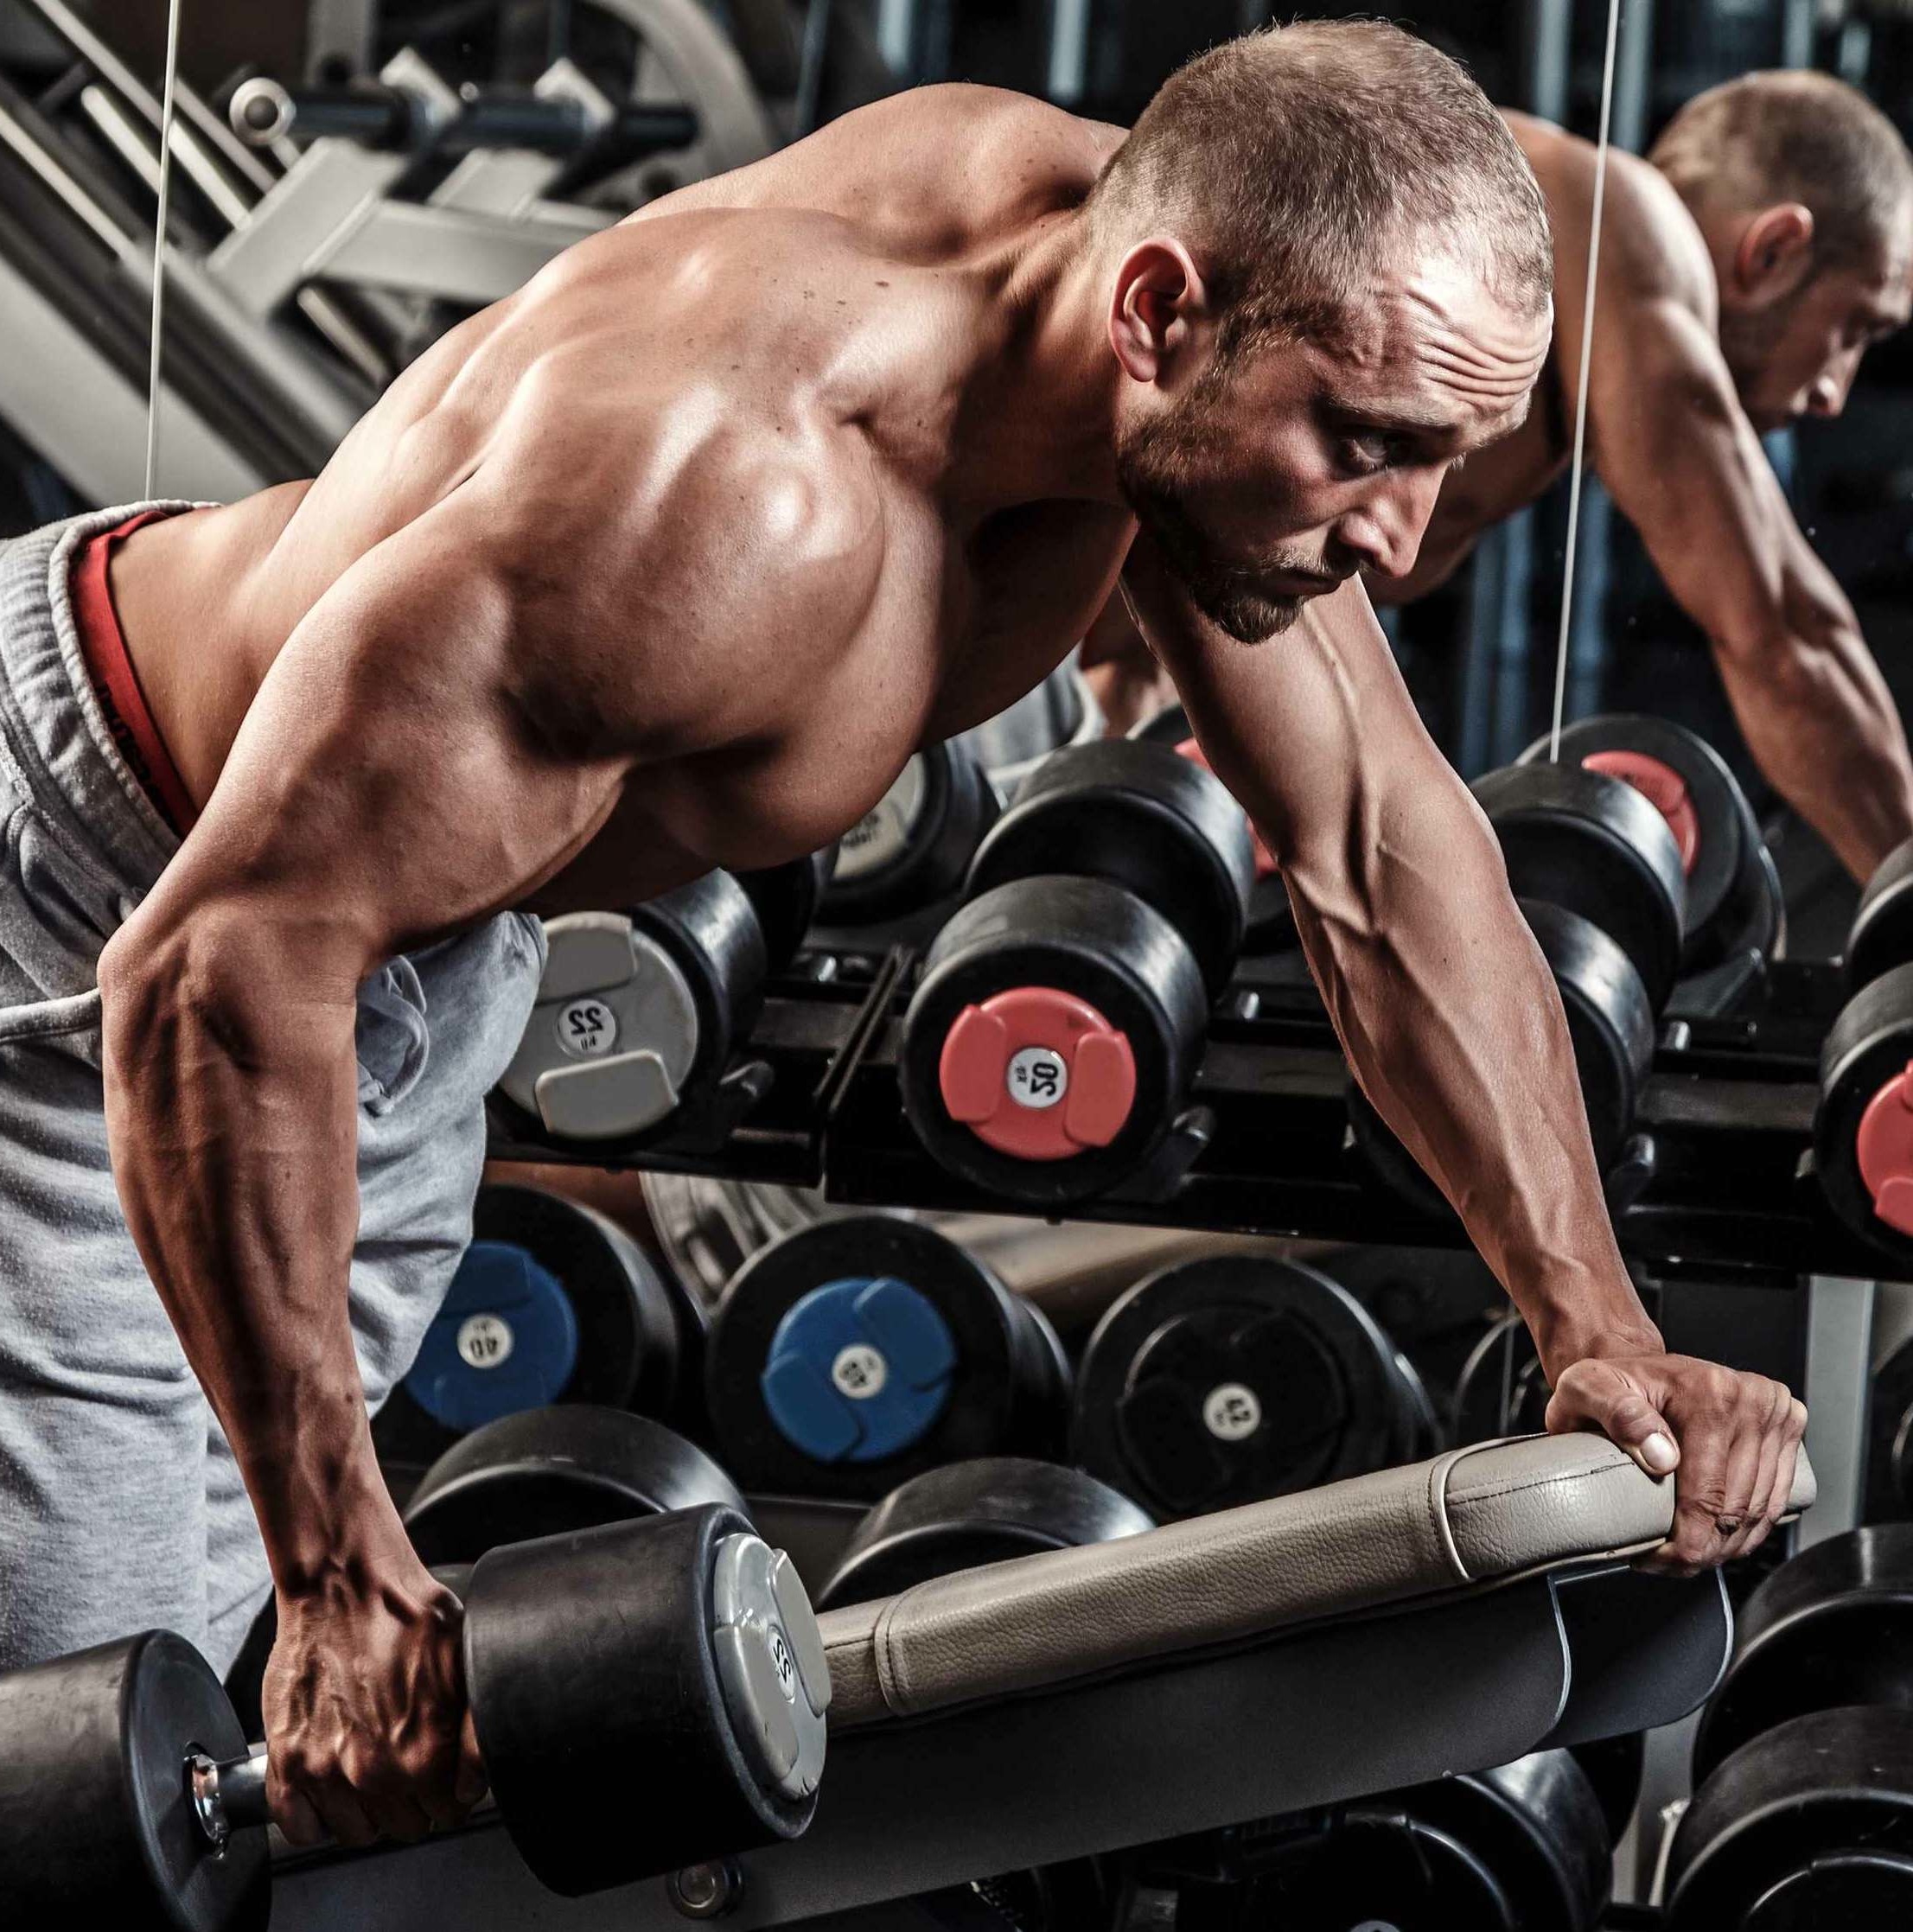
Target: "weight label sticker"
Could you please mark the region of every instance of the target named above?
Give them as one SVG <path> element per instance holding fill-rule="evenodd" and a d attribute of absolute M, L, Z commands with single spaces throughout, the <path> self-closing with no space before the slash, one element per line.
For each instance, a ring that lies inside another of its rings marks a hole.
<path fill-rule="evenodd" d="M 796 1672 L 794 1660 L 782 1628 L 773 1622 L 768 1628 L 768 1643 L 771 1661 L 781 1689 L 788 1700 L 794 1703 Z"/>
<path fill-rule="evenodd" d="M 1068 1084 L 1068 1065 L 1056 1051 L 1046 1047 L 1031 1047 L 1020 1049 L 1009 1061 L 1006 1074 L 1006 1088 L 1012 1101 L 1031 1110 L 1046 1110 L 1058 1104 L 1065 1097 Z"/>
<path fill-rule="evenodd" d="M 615 1015 L 602 999 L 588 997 L 572 1000 L 561 1008 L 557 1015 L 557 1036 L 561 1050 L 572 1058 L 596 1058 L 609 1053 L 616 1042 L 618 1030 Z"/>
<path fill-rule="evenodd" d="M 832 1381 L 839 1393 L 853 1400 L 869 1400 L 880 1393 L 888 1380 L 887 1361 L 877 1349 L 865 1343 L 852 1343 L 841 1349 L 832 1364 Z"/>
<path fill-rule="evenodd" d="M 494 1314 L 476 1314 L 468 1317 L 461 1325 L 455 1342 L 459 1356 L 473 1369 L 488 1370 L 500 1367 L 512 1354 L 515 1342 L 510 1324 Z"/>
<path fill-rule="evenodd" d="M 926 781 L 921 756 L 914 756 L 879 803 L 840 839 L 835 877 L 851 881 L 879 872 L 896 864 L 908 850 L 923 813 L 926 794 Z"/>
<path fill-rule="evenodd" d="M 1203 1420 L 1210 1433 L 1219 1439 L 1229 1442 L 1240 1441 L 1253 1434 L 1262 1423 L 1262 1406 L 1254 1391 L 1244 1385 L 1234 1382 L 1219 1385 L 1209 1392 L 1203 1403 Z"/>

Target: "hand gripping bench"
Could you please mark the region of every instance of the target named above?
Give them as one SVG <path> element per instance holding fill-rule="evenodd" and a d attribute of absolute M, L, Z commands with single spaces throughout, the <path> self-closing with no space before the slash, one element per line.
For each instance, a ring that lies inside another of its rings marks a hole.
<path fill-rule="evenodd" d="M 1686 1583 L 1638 1575 L 1626 1563 L 1668 1532 L 1674 1493 L 1600 1438 L 1515 1439 L 1154 1530 L 1116 1543 L 1037 1555 L 936 1580 L 822 1619 L 833 1686 L 829 1752 L 816 1821 L 803 1839 L 744 1857 L 733 1927 L 770 1926 L 845 1911 L 943 1886 L 1506 1763 L 1533 1750 L 1672 1723 L 1706 1698 L 1731 1650 L 1731 1617 L 1718 1574 Z M 353 1925 L 357 1932 L 526 1925 L 565 1932 L 682 1925 L 662 1881 L 572 1902 L 539 1891 L 499 1832 L 479 1827 L 411 1849 L 289 1858 L 276 1878 L 275 1928 Z M 1809 1506 L 1814 1482 L 1803 1457 L 1789 1507 Z M 634 1768 L 638 1803 L 645 1780 L 672 1776 L 666 1764 Z M 915 1922 L 880 1912 L 857 1921 L 871 1928 Z"/>

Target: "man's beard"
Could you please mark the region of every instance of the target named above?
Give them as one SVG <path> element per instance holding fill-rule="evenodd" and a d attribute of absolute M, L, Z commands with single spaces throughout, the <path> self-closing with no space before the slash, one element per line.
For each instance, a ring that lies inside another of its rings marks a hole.
<path fill-rule="evenodd" d="M 1272 577 L 1290 573 L 1321 576 L 1328 574 L 1323 561 L 1297 550 L 1277 548 L 1252 565 L 1235 560 L 1189 510 L 1185 486 L 1191 453 L 1206 441 L 1196 410 L 1188 406 L 1175 418 L 1151 424 L 1120 442 L 1117 450 L 1118 477 L 1125 496 L 1144 531 L 1155 541 L 1171 572 L 1201 613 L 1229 636 L 1245 644 L 1260 643 L 1290 628 L 1300 615 L 1302 599 L 1272 593 L 1266 586 Z"/>
<path fill-rule="evenodd" d="M 1724 308 L 1719 316 L 1718 331 L 1722 351 L 1744 410 L 1757 422 L 1763 433 L 1780 424 L 1782 419 L 1774 411 L 1765 408 L 1759 390 L 1776 348 L 1785 336 L 1799 307 L 1813 284 L 1809 282 L 1789 296 L 1769 307 L 1749 313 L 1738 313 Z"/>

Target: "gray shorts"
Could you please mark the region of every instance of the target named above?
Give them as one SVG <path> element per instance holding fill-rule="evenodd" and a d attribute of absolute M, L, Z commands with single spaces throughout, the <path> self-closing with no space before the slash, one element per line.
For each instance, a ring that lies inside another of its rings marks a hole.
<path fill-rule="evenodd" d="M 124 1226 L 114 1189 L 104 1121 L 96 961 L 103 944 L 161 875 L 177 844 L 118 751 L 83 672 L 66 584 L 76 545 L 134 513 L 132 506 L 90 513 L 0 545 L 0 1670 L 156 1625 L 182 1632 L 223 1672 L 269 1591 L 263 1547 L 235 1465 Z M 352 1318 L 367 1399 L 374 1407 L 411 1363 L 466 1242 L 484 1147 L 483 1096 L 509 1060 L 528 1016 L 543 964 L 543 937 L 535 920 L 509 915 L 383 967 L 361 991 L 358 1014 L 360 1230 L 349 1281 Z"/>

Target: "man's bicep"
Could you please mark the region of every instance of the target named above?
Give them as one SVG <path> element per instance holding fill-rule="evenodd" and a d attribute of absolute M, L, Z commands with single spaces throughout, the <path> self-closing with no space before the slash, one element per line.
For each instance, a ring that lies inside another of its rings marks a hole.
<path fill-rule="evenodd" d="M 1783 605 L 1786 558 L 1801 539 L 1756 432 L 1741 408 L 1719 346 L 1699 317 L 1675 302 L 1637 303 L 1597 354 L 1589 398 L 1595 466 L 1620 508 L 1637 527 L 1664 582 L 1688 615 L 1717 641 L 1736 644 L 1770 635 Z"/>
<path fill-rule="evenodd" d="M 360 558 L 318 601 L 295 630 L 260 685 L 203 817 L 155 895 L 156 913 L 227 902 L 252 917 L 295 927 L 342 970 L 360 971 L 371 962 L 513 903 L 580 845 L 609 807 L 615 780 L 609 768 L 564 761 L 527 717 L 521 665 L 537 642 L 520 634 L 523 601 L 507 577 L 447 520 L 436 527 L 403 530 Z"/>

